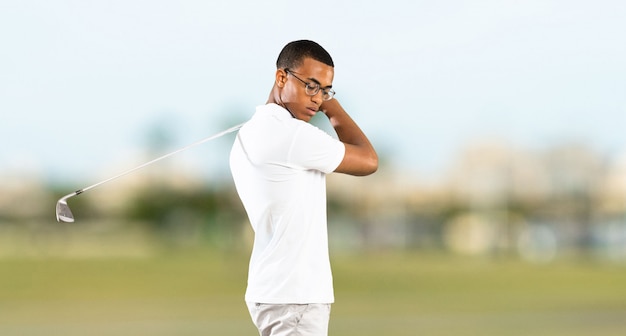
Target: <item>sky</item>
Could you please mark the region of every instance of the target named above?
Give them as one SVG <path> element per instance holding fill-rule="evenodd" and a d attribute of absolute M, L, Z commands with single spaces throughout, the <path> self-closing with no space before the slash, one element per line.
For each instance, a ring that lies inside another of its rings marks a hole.
<path fill-rule="evenodd" d="M 443 171 L 466 144 L 482 139 L 497 139 L 520 147 L 540 149 L 562 143 L 579 142 L 609 157 L 626 154 L 626 1 L 529 0 L 525 1 L 326 1 L 306 2 L 285 1 L 166 1 L 162 0 L 80 1 L 1 0 L 0 11 L 0 175 L 33 174 L 45 180 L 76 181 L 110 176 L 248 119 L 256 106 L 265 103 L 271 88 L 278 52 L 288 41 L 311 38 L 326 48 L 335 60 L 335 96 L 360 125 L 388 164 L 401 170 L 427 175 Z M 227 166 L 229 138 L 192 149 L 166 163 L 192 171 L 209 173 Z"/>

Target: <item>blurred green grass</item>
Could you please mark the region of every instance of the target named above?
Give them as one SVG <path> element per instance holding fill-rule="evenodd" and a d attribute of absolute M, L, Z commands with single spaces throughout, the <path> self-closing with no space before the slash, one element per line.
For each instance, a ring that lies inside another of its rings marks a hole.
<path fill-rule="evenodd" d="M 411 253 L 371 253 L 358 255 L 333 256 L 336 296 L 331 319 L 331 335 L 557 335 L 623 335 L 626 330 L 626 267 L 581 261 L 562 261 L 545 265 L 532 265 L 509 259 L 471 259 L 439 254 Z M 148 258 L 36 259 L 0 259 L 0 335 L 38 336 L 43 335 L 256 335 L 243 302 L 248 255 L 222 251 L 190 250 L 183 253 L 165 253 Z"/>

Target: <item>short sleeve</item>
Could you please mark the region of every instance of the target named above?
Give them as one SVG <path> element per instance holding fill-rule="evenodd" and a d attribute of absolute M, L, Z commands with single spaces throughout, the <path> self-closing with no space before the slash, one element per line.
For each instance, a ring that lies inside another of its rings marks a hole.
<path fill-rule="evenodd" d="M 326 173 L 331 173 L 337 168 L 343 159 L 345 152 L 345 145 L 339 140 L 334 138 L 327 133 L 312 125 L 307 123 L 303 123 L 294 134 L 294 138 L 289 153 L 288 159 L 291 165 L 304 169 L 314 169 Z"/>

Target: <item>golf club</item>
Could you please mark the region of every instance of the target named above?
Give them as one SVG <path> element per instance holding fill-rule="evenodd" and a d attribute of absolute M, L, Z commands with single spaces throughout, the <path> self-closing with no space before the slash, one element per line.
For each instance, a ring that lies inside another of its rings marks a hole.
<path fill-rule="evenodd" d="M 218 133 L 198 141 L 172 152 L 152 160 L 107 179 L 76 191 L 65 196 L 59 199 L 56 205 L 56 219 L 60 222 L 74 222 L 74 217 L 67 203 L 67 200 L 72 197 L 80 194 L 86 191 L 123 176 L 161 160 L 178 153 L 203 143 L 220 137 L 227 134 L 234 132 L 240 129 L 245 123 L 237 125 Z"/>

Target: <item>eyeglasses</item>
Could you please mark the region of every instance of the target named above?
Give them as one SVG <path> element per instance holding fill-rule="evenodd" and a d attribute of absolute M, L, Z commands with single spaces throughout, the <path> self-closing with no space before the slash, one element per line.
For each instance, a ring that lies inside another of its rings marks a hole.
<path fill-rule="evenodd" d="M 305 86 L 305 93 L 310 96 L 314 96 L 322 89 L 322 99 L 325 101 L 332 99 L 335 94 L 335 91 L 329 88 L 321 89 L 320 83 L 312 82 L 307 82 L 300 78 L 296 76 L 294 72 L 288 69 L 285 69 L 285 72 L 292 75 L 295 78 L 302 82 Z"/>

